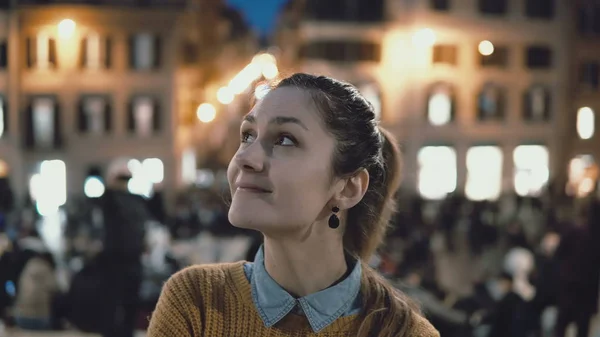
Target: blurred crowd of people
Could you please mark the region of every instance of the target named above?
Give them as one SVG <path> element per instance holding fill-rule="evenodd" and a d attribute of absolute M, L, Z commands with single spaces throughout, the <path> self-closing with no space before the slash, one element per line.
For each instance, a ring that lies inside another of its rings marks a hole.
<path fill-rule="evenodd" d="M 535 337 L 563 337 L 571 322 L 577 327 L 577 337 L 588 337 L 592 318 L 598 311 L 600 267 L 600 201 L 595 197 L 576 199 L 548 190 L 538 197 L 503 196 L 497 201 L 471 201 L 458 194 L 453 194 L 440 201 L 427 201 L 410 194 L 399 194 L 399 209 L 383 247 L 370 263 L 418 302 L 428 318 L 444 336 Z M 23 329 L 50 330 L 73 328 L 106 336 L 131 336 L 135 328 L 143 329 L 160 293 L 162 283 L 175 272 L 192 263 L 229 261 L 239 259 L 252 260 L 261 243 L 259 234 L 234 228 L 227 220 L 227 204 L 219 193 L 204 189 L 190 189 L 177 197 L 172 214 L 165 212 L 160 192 L 148 200 L 126 191 L 127 176 L 117 176 L 101 198 L 73 200 L 64 209 L 60 235 L 65 240 L 60 251 L 51 250 L 39 228 L 44 221 L 31 206 L 17 209 L 7 193 L 0 195 L 0 320 Z M 190 258 L 197 253 L 201 258 Z"/>
<path fill-rule="evenodd" d="M 384 252 L 381 270 L 389 277 L 396 280 L 399 287 L 421 303 L 425 313 L 444 336 L 543 336 L 564 337 L 570 324 L 575 324 L 578 337 L 589 337 L 592 317 L 597 314 L 600 283 L 600 203 L 596 196 L 580 199 L 571 198 L 562 193 L 554 193 L 549 189 L 538 197 L 503 196 L 497 201 L 471 201 L 456 193 L 437 203 L 429 203 L 411 196 L 400 202 L 403 207 L 398 214 Z M 453 284 L 444 278 L 455 279 Z"/>

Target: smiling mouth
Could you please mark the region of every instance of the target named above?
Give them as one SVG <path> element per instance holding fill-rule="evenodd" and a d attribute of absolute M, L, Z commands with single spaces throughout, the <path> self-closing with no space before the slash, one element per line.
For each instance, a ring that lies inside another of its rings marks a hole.
<path fill-rule="evenodd" d="M 268 194 L 273 192 L 257 187 L 253 187 L 245 186 L 243 187 L 241 186 L 237 188 L 237 191 L 242 191 L 251 193 L 264 194 Z"/>

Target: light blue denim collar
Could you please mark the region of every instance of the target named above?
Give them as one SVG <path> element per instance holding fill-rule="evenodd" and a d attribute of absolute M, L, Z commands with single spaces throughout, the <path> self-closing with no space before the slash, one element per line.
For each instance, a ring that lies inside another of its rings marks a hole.
<path fill-rule="evenodd" d="M 306 316 L 313 331 L 317 333 L 341 317 L 360 313 L 361 304 L 359 293 L 361 282 L 361 275 L 362 271 L 361 264 L 357 261 L 353 261 L 354 265 L 349 275 L 343 280 L 335 285 L 315 293 L 296 299 L 280 286 L 268 273 L 265 268 L 263 247 L 261 246 L 256 255 L 254 263 L 246 263 L 244 267 L 245 273 L 251 284 L 253 301 L 266 327 L 271 327 L 291 312 L 302 311 Z"/>

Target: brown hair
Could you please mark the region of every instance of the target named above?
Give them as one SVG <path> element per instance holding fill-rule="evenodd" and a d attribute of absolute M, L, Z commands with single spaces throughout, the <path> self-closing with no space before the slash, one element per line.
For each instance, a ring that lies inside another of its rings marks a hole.
<path fill-rule="evenodd" d="M 349 176 L 361 169 L 366 169 L 369 174 L 369 184 L 363 199 L 355 206 L 348 210 L 346 227 L 343 239 L 345 250 L 360 260 L 363 270 L 361 289 L 362 309 L 361 313 L 362 323 L 358 329 L 357 336 L 362 337 L 374 336 L 387 337 L 411 336 L 414 319 L 419 310 L 413 302 L 366 264 L 381 243 L 388 227 L 389 220 L 395 209 L 394 195 L 399 186 L 401 168 L 399 150 L 392 135 L 378 125 L 372 106 L 358 91 L 354 86 L 327 77 L 304 74 L 295 74 L 279 82 L 276 87 L 296 87 L 309 92 L 327 127 L 336 140 L 336 149 L 333 157 L 332 172 L 335 176 Z"/>

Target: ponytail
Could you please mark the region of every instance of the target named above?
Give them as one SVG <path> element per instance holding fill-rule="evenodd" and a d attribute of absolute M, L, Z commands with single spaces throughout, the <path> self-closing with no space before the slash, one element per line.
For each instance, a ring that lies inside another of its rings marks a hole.
<path fill-rule="evenodd" d="M 364 231 L 371 234 L 367 244 L 363 246 L 358 257 L 360 258 L 363 272 L 361 286 L 362 310 L 362 322 L 357 332 L 357 337 L 368 337 L 372 336 L 385 337 L 392 337 L 413 336 L 413 329 L 420 310 L 416 304 L 366 263 L 384 238 L 391 217 L 395 210 L 395 194 L 400 185 L 401 169 L 400 152 L 393 136 L 386 130 L 379 127 L 382 140 L 382 173 L 372 169 L 371 175 L 375 178 L 370 184 L 372 199 L 377 201 L 372 208 L 372 224 L 363 224 Z"/>

